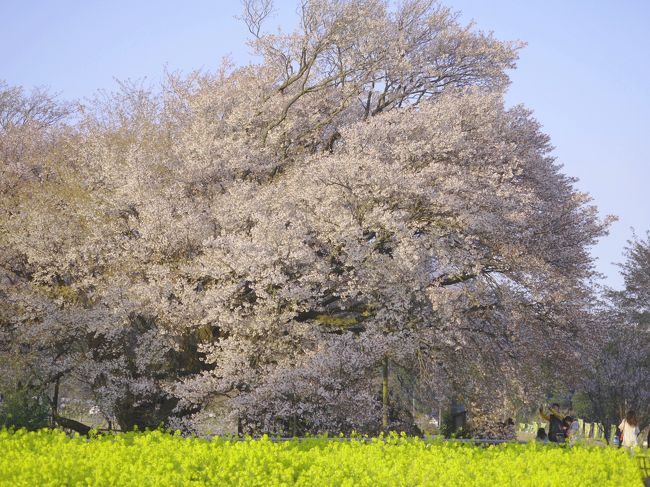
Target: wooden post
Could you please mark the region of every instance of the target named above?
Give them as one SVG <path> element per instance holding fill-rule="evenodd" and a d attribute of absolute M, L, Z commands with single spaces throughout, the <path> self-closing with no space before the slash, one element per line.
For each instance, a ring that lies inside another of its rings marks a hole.
<path fill-rule="evenodd" d="M 382 368 L 382 382 L 383 386 L 382 403 L 383 409 L 382 426 L 384 430 L 388 429 L 389 420 L 388 399 L 388 357 L 384 356 Z"/>

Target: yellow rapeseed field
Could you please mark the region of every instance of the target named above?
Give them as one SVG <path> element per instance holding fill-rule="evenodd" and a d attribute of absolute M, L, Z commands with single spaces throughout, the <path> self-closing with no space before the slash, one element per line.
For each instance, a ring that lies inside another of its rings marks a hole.
<path fill-rule="evenodd" d="M 0 434 L 0 486 L 188 486 L 192 485 L 299 486 L 518 486 L 642 486 L 639 470 L 632 455 L 624 449 L 581 446 L 566 447 L 542 444 L 483 446 L 454 442 L 429 442 L 392 433 L 386 438 L 331 439 L 323 437 L 277 442 L 265 437 L 258 440 L 238 440 L 186 438 L 157 431 L 92 437 L 68 437 L 63 432 L 45 430 L 34 432 L 2 430 Z"/>

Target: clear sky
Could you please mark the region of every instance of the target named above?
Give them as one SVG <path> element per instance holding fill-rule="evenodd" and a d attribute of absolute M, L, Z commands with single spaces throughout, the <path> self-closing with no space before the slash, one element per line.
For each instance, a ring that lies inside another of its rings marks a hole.
<path fill-rule="evenodd" d="M 620 262 L 622 250 L 633 226 L 640 235 L 650 228 L 650 90 L 650 0 L 449 0 L 442 2 L 462 12 L 463 20 L 475 20 L 478 28 L 494 32 L 499 39 L 527 41 L 517 69 L 511 73 L 512 83 L 507 99 L 509 104 L 523 103 L 532 110 L 552 138 L 558 160 L 565 165 L 565 173 L 579 178 L 578 188 L 591 194 L 602 214 L 616 214 L 620 219 L 593 251 L 598 260 L 598 269 L 607 276 L 607 283 L 618 288 L 622 283 L 613 262 Z M 168 70 L 214 69 L 227 54 L 238 64 L 249 61 L 245 26 L 234 18 L 240 12 L 239 0 L 0 0 L 0 78 L 12 85 L 47 86 L 66 99 L 89 97 L 95 90 L 115 88 L 114 78 L 160 80 L 165 65 Z M 275 21 L 289 31 L 295 21 L 295 0 L 278 0 Z"/>

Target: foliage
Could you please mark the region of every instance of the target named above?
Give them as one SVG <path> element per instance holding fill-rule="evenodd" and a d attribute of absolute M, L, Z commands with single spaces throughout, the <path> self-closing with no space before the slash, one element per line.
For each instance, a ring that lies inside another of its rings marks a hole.
<path fill-rule="evenodd" d="M 583 418 L 587 421 L 591 421 L 593 416 L 592 402 L 589 396 L 586 392 L 582 391 L 578 391 L 572 396 L 571 401 L 571 408 L 574 413 L 576 417 Z"/>
<path fill-rule="evenodd" d="M 25 428 L 29 430 L 35 430 L 48 426 L 50 410 L 45 394 L 40 394 L 36 391 L 30 389 L 22 388 L 21 389 L 5 390 L 0 391 L 0 428 Z"/>
<path fill-rule="evenodd" d="M 0 483 L 15 486 L 50 485 L 113 485 L 130 486 L 229 485 L 263 486 L 278 485 L 349 485 L 374 486 L 415 485 L 476 486 L 482 485 L 523 486 L 603 485 L 632 487 L 643 485 L 635 460 L 623 449 L 575 446 L 568 448 L 535 444 L 480 447 L 454 442 L 428 442 L 392 433 L 388 438 L 359 439 L 315 438 L 300 441 L 274 442 L 265 437 L 259 440 L 233 441 L 216 438 L 211 441 L 173 436 L 158 432 L 136 433 L 92 438 L 68 438 L 61 432 L 43 431 L 35 433 L 0 431 Z"/>
<path fill-rule="evenodd" d="M 25 428 L 29 430 L 35 430 L 48 426 L 50 417 L 50 407 L 46 392 L 23 366 L 20 362 L 9 363 L 8 358 L 0 355 L 0 371 L 4 372 L 0 377 L 0 428 Z"/>
<path fill-rule="evenodd" d="M 458 431 L 455 426 L 453 417 L 451 413 L 451 410 L 447 408 L 442 414 L 440 422 L 440 434 L 446 438 L 458 437 L 463 438 L 466 436 L 463 431 Z"/>

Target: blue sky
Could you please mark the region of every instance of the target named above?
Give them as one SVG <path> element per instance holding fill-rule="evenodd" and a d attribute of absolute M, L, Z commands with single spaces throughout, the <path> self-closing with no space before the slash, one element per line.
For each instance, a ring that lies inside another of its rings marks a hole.
<path fill-rule="evenodd" d="M 462 12 L 464 21 L 475 20 L 478 28 L 494 32 L 499 39 L 527 41 L 517 69 L 511 73 L 512 84 L 506 100 L 511 104 L 522 103 L 532 109 L 556 147 L 555 154 L 568 174 L 579 178 L 578 189 L 591 193 L 602 214 L 616 214 L 621 219 L 592 251 L 598 259 L 598 269 L 607 276 L 606 283 L 619 288 L 622 281 L 613 262 L 620 262 L 622 250 L 633 226 L 642 236 L 650 227 L 650 205 L 648 196 L 650 177 L 650 39 L 647 33 L 650 23 L 650 0 L 451 0 L 442 2 Z M 165 66 L 170 70 L 215 69 L 223 56 L 230 55 L 236 63 L 249 61 L 245 27 L 234 18 L 240 11 L 239 0 L 132 1 L 116 0 L 0 0 L 0 79 L 28 88 L 44 84 L 68 99 L 91 96 L 95 90 L 115 88 L 114 78 L 159 80 Z M 274 21 L 289 31 L 295 19 L 294 0 L 280 0 Z"/>

